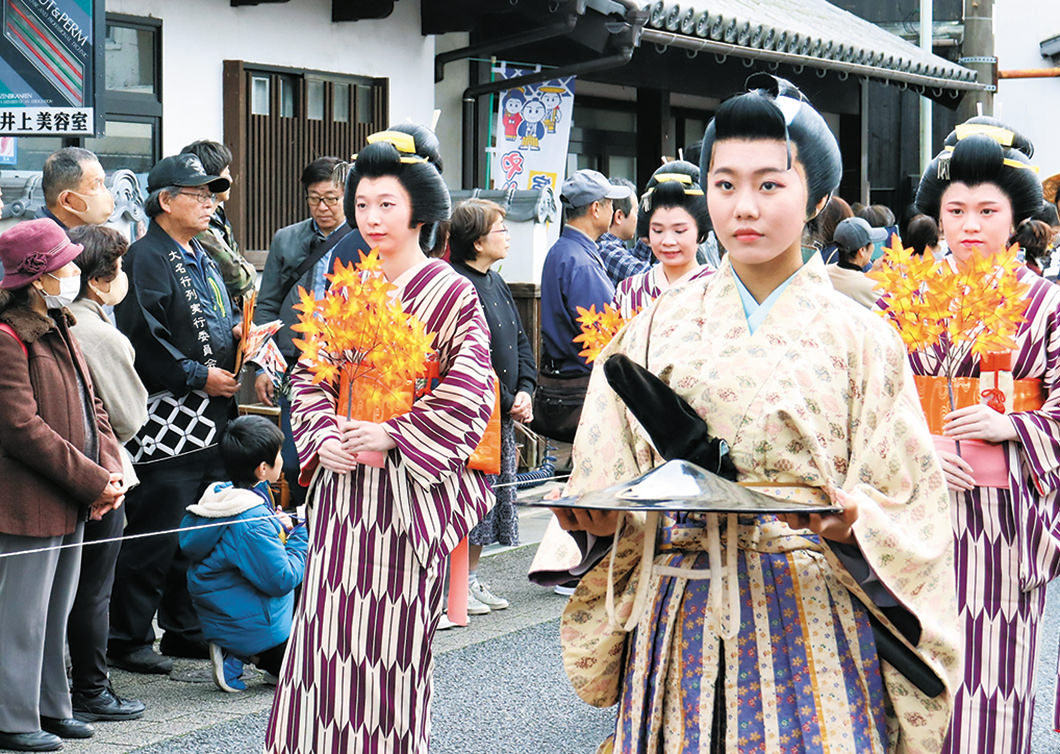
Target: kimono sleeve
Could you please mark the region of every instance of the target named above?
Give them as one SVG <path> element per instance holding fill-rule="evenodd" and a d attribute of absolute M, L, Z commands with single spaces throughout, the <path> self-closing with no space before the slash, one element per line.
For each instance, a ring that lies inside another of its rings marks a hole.
<path fill-rule="evenodd" d="M 642 357 L 646 334 L 651 325 L 651 318 L 641 317 L 631 322 L 616 335 L 594 362 L 579 424 L 572 448 L 572 473 L 565 490 L 566 496 L 603 488 L 624 480 L 631 479 L 655 466 L 650 445 L 632 427 L 634 420 L 623 402 L 607 381 L 602 366 L 611 355 L 626 353 L 639 362 Z"/>
<path fill-rule="evenodd" d="M 332 383 L 324 382 L 313 385 L 312 374 L 301 363 L 294 367 L 290 376 L 291 396 L 291 422 L 294 442 L 298 453 L 301 470 L 299 482 L 307 485 L 319 463 L 318 454 L 321 444 L 330 439 L 341 440 L 336 411 L 337 401 L 337 389 Z"/>
<path fill-rule="evenodd" d="M 572 450 L 572 472 L 563 491 L 564 496 L 575 495 L 607 487 L 618 482 L 634 478 L 652 466 L 651 448 L 631 427 L 631 416 L 620 397 L 611 389 L 601 366 L 611 355 L 627 351 L 633 353 L 642 351 L 641 325 L 648 325 L 645 318 L 630 324 L 620 332 L 595 360 Z M 562 531 L 554 517 L 550 522 L 530 568 L 529 577 L 533 583 L 550 586 L 583 576 L 611 549 L 614 537 L 597 537 L 579 531 L 571 532 Z"/>
<path fill-rule="evenodd" d="M 609 353 L 609 349 L 603 352 L 593 368 L 572 450 L 572 472 L 565 489 L 564 495 L 572 495 L 599 489 L 633 478 L 642 473 L 637 461 L 633 438 L 625 405 L 608 383 L 600 365 Z"/>
<path fill-rule="evenodd" d="M 396 444 L 397 469 L 424 488 L 439 484 L 446 476 L 460 473 L 482 437 L 493 407 L 493 381 L 489 345 L 489 332 L 471 283 L 462 281 L 454 296 L 440 301 L 438 305 L 451 307 L 435 332 L 444 333 L 445 342 L 435 343 L 440 356 L 441 379 L 431 392 L 417 400 L 409 412 L 384 422 L 383 427 Z"/>
<path fill-rule="evenodd" d="M 872 572 L 902 606 L 915 616 L 923 630 L 921 643 L 942 667 L 941 676 L 950 689 L 957 688 L 961 675 L 959 656 L 953 650 L 959 643 L 950 505 L 944 478 L 920 404 L 905 350 L 897 334 L 878 319 L 863 335 L 859 350 L 851 349 L 849 465 L 841 488 L 856 499 L 859 514 L 853 528 L 858 546 Z"/>
<path fill-rule="evenodd" d="M 1060 321 L 1060 312 L 1054 310 L 1048 313 L 1043 346 L 1045 370 L 1041 380 L 1048 391 L 1046 399 L 1041 409 L 1010 414 L 1017 436 L 1025 474 L 1032 480 L 1040 495 L 1053 493 L 1060 489 Z"/>

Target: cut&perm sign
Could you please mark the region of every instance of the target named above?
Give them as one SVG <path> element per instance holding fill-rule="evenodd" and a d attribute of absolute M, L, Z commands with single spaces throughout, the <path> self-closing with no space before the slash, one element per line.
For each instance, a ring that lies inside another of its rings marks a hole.
<path fill-rule="evenodd" d="M 0 38 L 0 136 L 92 136 L 102 133 L 102 119 L 96 100 L 102 74 L 103 0 L 1 0 L 3 13 L 3 34 Z"/>
<path fill-rule="evenodd" d="M 499 98 L 499 109 L 497 117 L 495 157 L 493 164 L 493 183 L 495 188 L 506 190 L 540 189 L 547 186 L 556 192 L 565 172 L 573 109 L 574 89 L 574 77 L 568 76 L 502 91 Z M 494 72 L 503 78 L 514 78 L 534 72 L 505 65 Z"/>

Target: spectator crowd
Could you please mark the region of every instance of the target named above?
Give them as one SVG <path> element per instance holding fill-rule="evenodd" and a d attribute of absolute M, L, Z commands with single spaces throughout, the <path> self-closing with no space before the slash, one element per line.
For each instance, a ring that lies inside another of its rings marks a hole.
<path fill-rule="evenodd" d="M 959 267 L 971 246 L 995 253 L 1016 245 L 1029 304 L 1015 380 L 1041 380 L 1057 358 L 1057 176 L 1038 183 L 1018 134 L 988 118 L 953 136 L 909 207 L 849 203 L 838 195 L 838 148 L 817 112 L 784 82 L 750 91 L 721 106 L 704 139 L 648 176 L 642 192 L 628 177 L 577 169 L 557 188 L 564 218 L 540 275 L 540 332 L 527 332 L 498 264 L 517 253 L 506 206 L 475 197 L 452 207 L 436 136 L 407 123 L 375 135 L 351 163 L 321 155 L 301 171 L 306 219 L 276 230 L 262 271 L 247 261 L 224 209 L 234 182 L 229 148 L 205 139 L 159 161 L 146 176 L 146 231 L 132 239 L 107 224 L 115 206 L 97 155 L 72 146 L 53 153 L 42 166 L 45 207 L 0 235 L 0 668 L 0 749 L 47 752 L 94 733 L 93 724 L 140 718 L 146 706 L 112 686 L 109 669 L 169 675 L 175 657 L 208 660 L 220 691 L 242 692 L 250 664 L 277 688 L 267 752 L 427 750 L 434 632 L 468 623 L 447 592 L 474 617 L 510 606 L 479 571 L 484 546 L 518 544 L 518 427 L 550 438 L 572 495 L 627 481 L 667 460 L 689 459 L 735 481 L 815 488 L 844 513 L 768 516 L 649 514 L 646 518 L 558 508 L 530 578 L 568 596 L 574 623 L 607 608 L 622 672 L 606 702 L 620 705 L 614 751 L 693 751 L 681 738 L 716 742 L 710 751 L 742 751 L 751 739 L 797 741 L 790 750 L 883 751 L 888 733 L 917 750 L 1028 752 L 1032 686 L 980 670 L 985 661 L 1033 677 L 1044 588 L 1059 566 L 1049 538 L 1060 436 L 1050 398 L 1021 415 L 961 409 L 948 415 L 946 435 L 1005 447 L 1013 477 L 1006 487 L 981 486 L 964 456 L 933 450 L 911 377 L 938 375 L 937 364 L 907 356 L 880 316 L 881 290 L 870 274 L 890 247 Z M 410 412 L 373 423 L 336 414 L 337 390 L 299 366 L 298 310 L 327 293 L 336 264 L 357 263 L 373 248 L 401 306 L 425 323 L 436 359 Z M 627 325 L 593 364 L 577 342 L 586 310 L 612 306 Z M 240 345 L 252 327 L 274 323 L 285 370 L 239 362 Z M 767 664 L 772 652 L 819 675 L 847 695 L 841 705 Z M 468 462 L 493 416 L 499 429 L 496 466 L 484 471 Z M 820 657 L 783 641 L 783 624 L 813 626 Z M 959 582 L 990 577 L 1020 596 L 968 595 Z M 983 719 L 1003 719 L 997 743 L 972 742 Z M 732 727 L 735 706 L 760 709 L 754 730 Z M 815 739 L 807 726 L 826 712 L 844 720 Z M 980 541 L 991 537 L 991 552 L 1021 566 L 983 564 Z M 1005 638 L 983 638 L 983 621 L 1008 620 Z M 922 668 L 939 687 L 932 695 L 906 673 Z M 618 397 L 634 374 L 639 407 Z M 792 362 L 799 327 L 812 342 Z M 448 559 L 466 543 L 466 574 Z M 812 590 L 829 595 L 827 609 L 810 606 Z M 381 468 L 357 459 L 369 451 L 384 454 Z M 904 660 L 884 652 L 882 630 Z M 649 405 L 667 420 L 656 432 Z M 927 602 L 949 588 L 934 614 Z"/>

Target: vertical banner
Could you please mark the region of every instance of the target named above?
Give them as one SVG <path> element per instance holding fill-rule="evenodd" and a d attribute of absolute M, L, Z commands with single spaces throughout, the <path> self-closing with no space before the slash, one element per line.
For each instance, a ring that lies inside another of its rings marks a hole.
<path fill-rule="evenodd" d="M 0 135 L 50 135 L 91 136 L 102 130 L 102 116 L 95 103 L 101 87 L 103 46 L 99 37 L 103 26 L 104 0 L 0 0 L 3 30 L 0 40 Z"/>
<path fill-rule="evenodd" d="M 557 191 L 564 177 L 573 109 L 574 89 L 574 77 L 570 76 L 506 90 L 500 92 L 496 131 L 495 158 L 493 162 L 493 187 L 499 189 L 539 189 L 547 186 Z M 509 79 L 534 73 L 530 70 L 503 66 L 494 72 L 502 78 Z"/>

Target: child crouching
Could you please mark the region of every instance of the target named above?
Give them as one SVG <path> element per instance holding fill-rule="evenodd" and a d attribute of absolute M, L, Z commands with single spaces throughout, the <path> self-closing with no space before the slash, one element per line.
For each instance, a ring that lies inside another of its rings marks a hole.
<path fill-rule="evenodd" d="M 219 449 L 230 481 L 211 484 L 198 503 L 188 507 L 180 535 L 180 546 L 191 561 L 187 574 L 189 592 L 201 620 L 204 637 L 209 641 L 214 679 L 220 689 L 230 692 L 245 690 L 242 674 L 244 661 L 253 664 L 273 677 L 279 674 L 292 624 L 295 588 L 302 582 L 307 549 L 306 526 L 293 524 L 289 516 L 275 510 L 268 484 L 277 480 L 283 467 L 280 452 L 284 436 L 274 423 L 260 416 L 243 416 L 231 422 L 222 436 Z M 189 527 L 223 523 L 224 525 L 195 529 Z"/>

